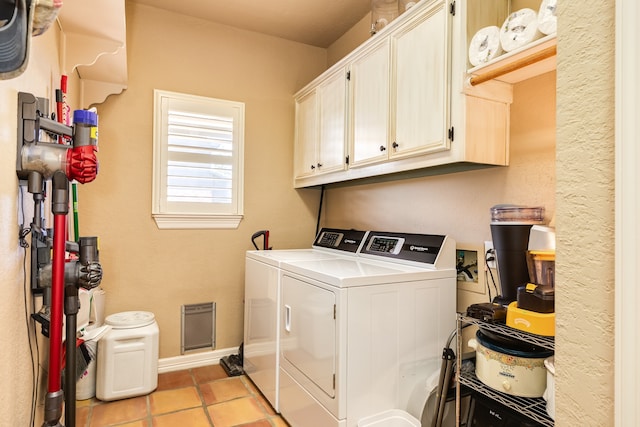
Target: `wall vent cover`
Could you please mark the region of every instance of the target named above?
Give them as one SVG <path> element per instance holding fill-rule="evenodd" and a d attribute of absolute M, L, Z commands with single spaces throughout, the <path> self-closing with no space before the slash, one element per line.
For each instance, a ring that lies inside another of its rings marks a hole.
<path fill-rule="evenodd" d="M 214 302 L 182 305 L 181 310 L 181 354 L 188 352 L 207 348 L 215 349 L 215 318 L 216 306 Z"/>

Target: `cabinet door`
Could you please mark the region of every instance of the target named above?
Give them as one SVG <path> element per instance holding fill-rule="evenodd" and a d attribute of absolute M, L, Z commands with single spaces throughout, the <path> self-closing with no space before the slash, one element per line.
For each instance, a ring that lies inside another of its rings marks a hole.
<path fill-rule="evenodd" d="M 350 149 L 350 163 L 351 167 L 382 161 L 388 158 L 387 148 L 389 139 L 389 65 L 390 46 L 388 38 L 384 38 L 381 43 L 375 45 L 354 59 L 350 67 L 352 130 Z"/>
<path fill-rule="evenodd" d="M 448 64 L 448 20 L 450 15 L 445 9 L 445 1 L 437 1 L 423 14 L 409 22 L 392 36 L 393 50 L 393 110 L 395 117 L 395 135 L 390 154 L 391 158 L 402 157 L 449 149 L 449 140 L 447 134 L 449 117 L 448 96 L 449 79 Z"/>
<path fill-rule="evenodd" d="M 346 104 L 347 100 L 345 68 L 340 68 L 318 87 L 317 91 L 319 110 L 319 142 L 316 173 L 325 173 L 345 169 L 346 131 Z"/>
<path fill-rule="evenodd" d="M 294 172 L 295 178 L 301 178 L 309 176 L 313 174 L 316 168 L 316 153 L 318 141 L 318 122 L 317 118 L 318 114 L 317 97 L 315 90 L 314 90 L 296 99 L 296 119 L 295 142 L 294 167 Z"/>

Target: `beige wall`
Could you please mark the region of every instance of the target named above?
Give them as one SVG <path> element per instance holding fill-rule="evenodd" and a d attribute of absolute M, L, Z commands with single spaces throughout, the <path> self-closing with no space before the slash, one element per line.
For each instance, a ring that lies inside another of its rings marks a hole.
<path fill-rule="evenodd" d="M 353 27 L 335 42 L 327 49 L 327 66 L 329 67 L 337 62 L 356 48 L 368 38 L 370 37 L 371 21 L 371 13 L 368 13 Z"/>
<path fill-rule="evenodd" d="M 314 233 L 319 194 L 316 190 L 297 190 L 292 189 L 293 94 L 324 69 L 326 62 L 325 50 L 214 24 L 136 4 L 129 4 L 127 10 L 129 84 L 123 94 L 109 97 L 99 108 L 100 128 L 100 171 L 96 181 L 79 189 L 80 234 L 100 236 L 100 255 L 104 271 L 103 287 L 106 291 L 106 310 L 108 314 L 128 310 L 146 310 L 154 312 L 160 328 L 160 358 L 180 355 L 181 305 L 213 301 L 217 304 L 216 344 L 219 349 L 238 347 L 243 336 L 244 251 L 253 248 L 249 237 L 257 230 L 270 229 L 272 246 L 282 248 L 307 245 Z M 244 102 L 246 110 L 244 219 L 237 230 L 159 230 L 151 218 L 153 89 L 159 89 Z"/>
<path fill-rule="evenodd" d="M 614 24 L 615 2 L 590 0 L 583 2 L 559 2 L 558 65 L 557 69 L 558 81 L 557 207 L 558 247 L 557 257 L 558 273 L 556 280 L 561 290 L 556 301 L 558 346 L 556 354 L 558 426 L 610 426 L 614 424 L 613 412 L 614 372 L 614 70 Z"/>

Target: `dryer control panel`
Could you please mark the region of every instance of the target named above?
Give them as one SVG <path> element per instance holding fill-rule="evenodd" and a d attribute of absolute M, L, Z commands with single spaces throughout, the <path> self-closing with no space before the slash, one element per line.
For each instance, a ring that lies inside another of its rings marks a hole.
<path fill-rule="evenodd" d="M 365 249 L 371 253 L 383 253 L 398 254 L 401 250 L 404 242 L 404 238 L 398 237 L 376 236 L 371 236 Z"/>
<path fill-rule="evenodd" d="M 313 245 L 314 248 L 327 248 L 352 253 L 357 253 L 361 247 L 367 235 L 367 231 L 337 229 L 329 228 L 323 228 L 318 234 Z"/>

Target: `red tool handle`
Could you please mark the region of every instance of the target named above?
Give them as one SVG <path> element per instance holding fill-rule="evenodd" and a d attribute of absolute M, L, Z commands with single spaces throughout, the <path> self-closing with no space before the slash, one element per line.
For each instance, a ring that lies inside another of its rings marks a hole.
<path fill-rule="evenodd" d="M 64 295 L 64 281 L 66 233 L 67 215 L 54 215 L 53 257 L 52 264 L 51 314 L 50 315 L 50 334 L 49 338 L 50 350 L 49 355 L 48 388 L 48 392 L 55 392 L 61 389 L 62 345 L 62 323 Z"/>
<path fill-rule="evenodd" d="M 263 250 L 268 250 L 270 249 L 268 239 L 269 241 L 269 231 L 267 230 L 261 230 L 254 233 L 251 238 L 252 242 L 257 251 L 259 249 L 256 243 L 255 244 L 255 239 L 261 236 L 263 236 Z"/>

